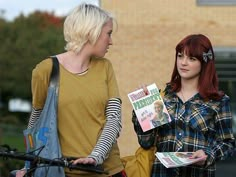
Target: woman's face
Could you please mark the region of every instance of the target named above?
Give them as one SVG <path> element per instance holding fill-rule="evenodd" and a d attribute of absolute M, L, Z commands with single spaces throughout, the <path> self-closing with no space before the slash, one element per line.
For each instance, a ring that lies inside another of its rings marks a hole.
<path fill-rule="evenodd" d="M 154 104 L 154 106 L 155 112 L 160 114 L 161 112 L 162 114 L 163 107 L 162 106 L 158 104 Z"/>
<path fill-rule="evenodd" d="M 105 55 L 108 51 L 110 45 L 112 45 L 112 37 L 111 37 L 113 29 L 113 24 L 112 20 L 109 20 L 103 27 L 101 31 L 101 33 L 94 46 L 93 45 L 93 50 L 92 52 L 93 56 L 98 57 L 104 57 Z"/>
<path fill-rule="evenodd" d="M 177 56 L 177 69 L 182 80 L 183 79 L 189 80 L 194 79 L 198 79 L 201 71 L 201 63 L 198 59 L 194 57 L 190 57 L 188 56 L 184 53 L 178 53 Z"/>

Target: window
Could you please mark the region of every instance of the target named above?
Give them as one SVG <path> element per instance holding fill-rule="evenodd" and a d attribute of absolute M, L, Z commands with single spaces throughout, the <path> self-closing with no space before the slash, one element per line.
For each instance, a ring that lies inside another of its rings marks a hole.
<path fill-rule="evenodd" d="M 236 0 L 197 0 L 197 5 L 236 5 Z"/>
<path fill-rule="evenodd" d="M 217 47 L 215 48 L 214 48 L 216 60 L 216 68 L 219 79 L 219 89 L 224 91 L 230 98 L 231 102 L 231 109 L 233 117 L 233 129 L 235 136 L 236 134 L 236 87 L 236 48 Z"/>

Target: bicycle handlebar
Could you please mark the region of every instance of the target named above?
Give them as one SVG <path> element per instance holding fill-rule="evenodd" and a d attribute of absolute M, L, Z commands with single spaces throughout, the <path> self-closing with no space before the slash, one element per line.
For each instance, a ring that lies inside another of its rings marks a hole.
<path fill-rule="evenodd" d="M 25 154 L 19 153 L 15 151 L 0 151 L 0 157 L 10 158 L 22 160 L 26 161 L 30 161 L 39 164 L 47 164 L 50 166 L 57 166 L 69 168 L 71 170 L 78 170 L 90 172 L 93 172 L 101 174 L 109 174 L 105 171 L 104 171 L 101 165 L 97 165 L 97 166 L 89 164 L 79 164 L 73 165 L 67 158 L 51 159 L 44 158 L 31 154 Z"/>

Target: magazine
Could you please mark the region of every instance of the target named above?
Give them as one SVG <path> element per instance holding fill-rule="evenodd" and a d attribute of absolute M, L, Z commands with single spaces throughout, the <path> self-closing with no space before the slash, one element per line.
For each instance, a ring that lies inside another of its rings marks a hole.
<path fill-rule="evenodd" d="M 200 161 L 206 157 L 195 158 L 193 159 L 189 158 L 191 157 L 193 153 L 191 152 L 167 152 L 159 153 L 161 152 L 156 152 L 156 156 L 160 161 L 166 168 L 171 168 L 183 166 L 186 166 L 197 162 Z"/>
<path fill-rule="evenodd" d="M 151 84 L 151 85 L 147 86 L 148 93 L 145 93 L 143 89 L 140 89 L 132 92 L 128 94 L 129 99 L 131 103 L 136 114 L 136 115 L 141 127 L 144 132 L 162 125 L 167 123 L 171 121 L 170 117 L 167 110 L 160 93 L 155 83 Z"/>

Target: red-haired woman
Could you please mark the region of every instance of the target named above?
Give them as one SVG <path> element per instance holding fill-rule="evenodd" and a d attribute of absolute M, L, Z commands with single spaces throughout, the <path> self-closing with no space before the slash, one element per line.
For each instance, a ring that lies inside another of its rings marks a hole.
<path fill-rule="evenodd" d="M 164 101 L 171 118 L 171 122 L 144 133 L 141 129 L 134 113 L 132 119 L 135 130 L 138 136 L 139 143 L 142 147 L 147 149 L 154 145 L 157 147 L 157 151 L 162 152 L 178 151 L 181 152 L 194 152 L 192 158 L 202 157 L 203 160 L 192 165 L 178 168 L 166 168 L 156 159 L 153 165 L 152 173 L 151 177 L 171 177 L 175 176 L 184 177 L 186 176 L 191 177 L 215 177 L 215 162 L 226 158 L 231 155 L 235 146 L 235 141 L 232 130 L 232 117 L 230 109 L 230 102 L 229 97 L 222 92 L 218 90 L 218 81 L 215 66 L 215 58 L 212 46 L 210 40 L 205 36 L 201 34 L 194 34 L 186 37 L 177 44 L 176 49 L 175 63 L 172 75 L 171 80 L 166 86 L 165 91 Z"/>

